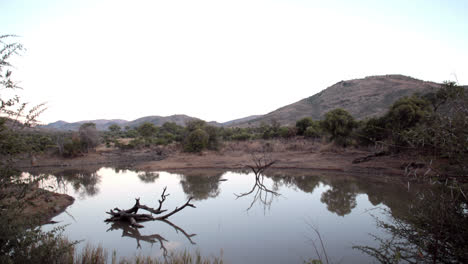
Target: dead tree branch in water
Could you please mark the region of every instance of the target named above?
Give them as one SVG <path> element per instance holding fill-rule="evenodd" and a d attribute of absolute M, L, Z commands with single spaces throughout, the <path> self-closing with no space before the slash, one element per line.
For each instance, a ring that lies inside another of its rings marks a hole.
<path fill-rule="evenodd" d="M 180 207 L 177 207 L 172 211 L 161 216 L 153 216 L 153 214 L 158 215 L 163 213 L 167 211 L 162 209 L 163 204 L 169 194 L 165 194 L 167 187 L 165 187 L 161 195 L 161 199 L 158 200 L 159 204 L 158 208 L 152 208 L 145 205 L 140 204 L 140 198 L 136 198 L 135 205 L 131 208 L 126 210 L 122 210 L 118 208 L 111 209 L 107 213 L 112 216 L 104 221 L 107 222 L 128 222 L 131 226 L 139 228 L 144 226 L 138 223 L 139 222 L 159 220 L 162 221 L 179 212 L 188 206 L 191 207 L 196 208 L 195 205 L 191 204 L 192 197 L 189 198 L 185 204 Z M 138 214 L 138 209 L 146 210 L 152 214 Z"/>
<path fill-rule="evenodd" d="M 253 153 L 252 156 L 253 165 L 246 165 L 246 167 L 250 168 L 253 172 L 255 176 L 255 183 L 251 190 L 245 193 L 235 194 L 236 199 L 249 195 L 255 192 L 253 201 L 250 205 L 247 210 L 252 208 L 256 201 L 261 201 L 261 203 L 269 207 L 271 204 L 273 196 L 279 196 L 280 194 L 268 188 L 264 183 L 264 177 L 263 172 L 276 163 L 276 160 L 271 159 L 271 158 L 265 150 L 261 153 L 257 154 Z M 268 198 L 269 194 L 271 195 L 269 200 Z"/>

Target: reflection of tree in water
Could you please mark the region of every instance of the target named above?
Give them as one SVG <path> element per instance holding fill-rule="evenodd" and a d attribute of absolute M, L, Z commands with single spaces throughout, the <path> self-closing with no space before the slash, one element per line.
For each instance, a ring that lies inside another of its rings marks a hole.
<path fill-rule="evenodd" d="M 302 176 L 298 177 L 294 177 L 293 181 L 296 186 L 301 190 L 308 193 L 312 193 L 317 186 L 319 185 L 320 181 L 320 177 L 316 176 Z"/>
<path fill-rule="evenodd" d="M 390 221 L 384 221 L 377 219 L 377 226 L 386 231 L 391 236 L 386 238 L 373 236 L 379 243 L 378 247 L 364 246 L 358 246 L 354 247 L 375 258 L 382 263 L 397 263 L 401 262 L 416 263 L 468 263 L 468 222 L 467 199 L 461 189 L 453 189 L 445 187 L 420 191 L 416 198 L 404 203 L 406 210 L 406 214 L 395 217 L 393 212 L 386 211 L 388 216 L 393 216 Z"/>
<path fill-rule="evenodd" d="M 196 200 L 202 200 L 216 197 L 220 194 L 219 184 L 224 171 L 212 170 L 191 170 L 189 171 L 178 172 L 183 177 L 180 181 L 182 188 L 184 192 L 188 197 L 192 197 Z"/>
<path fill-rule="evenodd" d="M 99 176 L 95 171 L 79 170 L 72 169 L 68 170 L 64 170 L 59 172 L 54 173 L 58 183 L 69 183 L 73 187 L 76 192 L 78 192 L 80 197 L 91 196 L 97 195 L 99 192 L 98 184 L 99 184 L 101 180 L 101 176 Z"/>
<path fill-rule="evenodd" d="M 296 187 L 304 192 L 308 193 L 312 193 L 317 186 L 319 186 L 320 181 L 320 177 L 315 174 L 309 174 L 303 171 L 297 171 L 289 170 L 290 171 L 275 170 L 273 169 L 266 172 L 265 171 L 265 175 L 270 178 L 275 182 L 275 185 L 281 186 L 281 185 L 289 187 Z"/>
<path fill-rule="evenodd" d="M 350 213 L 352 209 L 356 208 L 356 194 L 348 190 L 341 188 L 331 187 L 333 188 L 323 193 L 321 198 L 321 202 L 327 204 L 327 209 L 331 212 L 335 213 L 340 216 L 344 216 Z"/>
<path fill-rule="evenodd" d="M 159 177 L 159 173 L 155 172 L 139 172 L 138 175 L 138 177 L 142 182 L 147 183 L 154 183 Z"/>

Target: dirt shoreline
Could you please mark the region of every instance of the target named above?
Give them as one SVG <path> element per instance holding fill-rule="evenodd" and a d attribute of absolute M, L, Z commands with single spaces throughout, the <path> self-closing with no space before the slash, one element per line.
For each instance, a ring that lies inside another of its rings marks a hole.
<path fill-rule="evenodd" d="M 29 160 L 23 159 L 16 164 L 18 168 L 27 169 L 36 169 L 56 167 L 69 167 L 73 168 L 90 166 L 123 165 L 128 168 L 147 171 L 189 169 L 214 169 L 237 170 L 253 163 L 252 153 L 263 153 L 276 162 L 271 169 L 304 169 L 322 171 L 371 174 L 395 176 L 403 176 L 404 172 L 403 164 L 414 161 L 414 157 L 407 155 L 385 155 L 370 158 L 364 162 L 353 163 L 356 159 L 371 156 L 380 150 L 372 149 L 341 148 L 330 144 L 305 140 L 284 141 L 280 140 L 258 140 L 243 142 L 227 142 L 217 151 L 206 151 L 196 154 L 182 152 L 176 145 L 136 150 L 121 150 L 110 148 L 99 148 L 94 152 L 75 158 L 63 158 L 52 155 L 37 156 L 35 164 L 31 164 Z"/>

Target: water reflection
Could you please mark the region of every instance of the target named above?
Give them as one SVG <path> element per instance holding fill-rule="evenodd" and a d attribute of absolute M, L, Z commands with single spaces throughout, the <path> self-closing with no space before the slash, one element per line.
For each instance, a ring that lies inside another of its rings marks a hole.
<path fill-rule="evenodd" d="M 272 186 L 268 187 L 265 181 L 266 176 L 262 173 L 258 172 L 254 170 L 254 183 L 252 188 L 248 191 L 243 193 L 235 194 L 236 198 L 237 199 L 245 197 L 251 197 L 252 201 L 249 206 L 246 210 L 250 210 L 257 202 L 261 204 L 265 210 L 270 209 L 271 205 L 276 197 L 280 195 L 278 192 L 279 186 L 276 182 L 273 182 Z"/>
<path fill-rule="evenodd" d="M 146 228 L 138 230 L 123 223 L 104 224 L 102 220 L 105 209 L 114 207 L 116 203 L 125 205 L 137 194 L 144 199 L 153 199 L 155 188 L 167 186 L 171 193 L 170 206 L 176 206 L 187 197 L 193 196 L 200 204 L 196 210 L 185 211 L 171 219 L 181 226 L 199 234 L 196 238 L 197 246 L 204 251 L 213 254 L 223 248 L 226 253 L 226 260 L 232 263 L 283 263 L 300 262 L 314 251 L 302 235 L 308 231 L 303 219 L 311 216 L 327 242 L 327 250 L 337 258 L 346 256 L 346 263 L 368 263 L 370 258 L 351 248 L 351 244 L 358 241 L 373 243 L 373 239 L 366 235 L 375 231 L 372 218 L 364 212 L 374 207 L 387 205 L 392 215 L 404 215 L 407 211 L 404 207 L 414 198 L 410 193 L 416 189 L 412 186 L 410 192 L 404 184 L 387 182 L 383 179 L 371 180 L 367 178 L 305 170 L 269 170 L 258 176 L 246 173 L 227 172 L 218 170 L 190 170 L 167 172 L 142 172 L 104 168 L 96 172 L 89 168 L 86 173 L 79 170 L 68 170 L 54 173 L 60 181 L 69 183 L 69 189 L 73 191 L 77 187 L 82 195 L 88 195 L 87 190 L 91 190 L 89 199 L 77 200 L 69 210 L 76 218 L 67 229 L 67 234 L 72 239 L 86 239 L 97 244 L 101 242 L 111 250 L 115 248 L 120 256 L 131 256 L 137 254 L 153 254 L 152 246 L 160 247 L 162 253 L 175 247 L 194 250 L 194 234 L 187 233 L 181 228 L 169 222 L 163 224 L 158 221 L 145 224 Z M 69 216 L 63 215 L 53 220 L 69 223 Z M 280 194 L 285 199 L 277 199 L 273 193 Z M 269 209 L 268 214 L 262 214 L 262 209 Z M 238 199 L 232 194 L 245 195 Z M 245 213 L 245 208 L 251 208 L 249 213 Z M 118 239 L 122 236 L 130 239 Z M 265 191 L 262 185 L 270 191 Z M 287 248 L 284 241 L 288 241 Z"/>
<path fill-rule="evenodd" d="M 140 242 L 142 241 L 147 243 L 153 246 L 154 243 L 159 243 L 160 248 L 163 252 L 163 256 L 167 258 L 168 252 L 167 248 L 165 244 L 168 240 L 159 234 L 155 233 L 153 234 L 145 235 L 140 233 L 140 229 L 136 227 L 133 227 L 127 223 L 121 222 L 112 222 L 110 227 L 105 232 L 113 231 L 117 231 L 122 230 L 122 237 L 129 237 L 135 239 L 136 243 L 136 248 L 139 249 L 142 247 Z M 183 234 L 192 245 L 197 244 L 191 239 L 197 234 L 189 234 L 184 230 L 178 226 L 167 220 L 162 220 L 159 222 L 163 222 L 174 228 L 176 232 Z"/>
<path fill-rule="evenodd" d="M 79 195 L 82 198 L 88 196 L 96 196 L 99 192 L 99 186 L 98 186 L 101 181 L 101 176 L 96 173 L 96 171 L 81 170 L 75 169 L 71 169 L 69 170 L 65 170 L 57 172 L 54 175 L 58 183 L 69 183 Z"/>
<path fill-rule="evenodd" d="M 189 197 L 193 197 L 194 200 L 203 200 L 217 197 L 220 193 L 219 185 L 221 181 L 221 176 L 226 172 L 219 170 L 191 170 L 189 171 L 177 171 L 177 173 L 181 175 L 180 183 L 185 194 Z"/>
<path fill-rule="evenodd" d="M 461 188 L 451 188 L 444 186 L 438 186 L 418 193 L 416 198 L 405 203 L 406 214 L 402 214 L 396 217 L 390 217 L 391 221 L 389 222 L 376 217 L 377 226 L 391 236 L 388 238 L 373 234 L 374 239 L 380 243 L 377 247 L 365 245 L 354 247 L 373 257 L 381 263 L 395 263 L 403 260 L 409 263 L 468 263 L 468 201 Z M 385 210 L 388 216 L 394 215 L 391 211 Z"/>
<path fill-rule="evenodd" d="M 142 182 L 147 183 L 154 183 L 159 177 L 159 173 L 155 172 L 151 172 L 145 171 L 144 172 L 140 172 L 138 173 L 138 177 Z"/>

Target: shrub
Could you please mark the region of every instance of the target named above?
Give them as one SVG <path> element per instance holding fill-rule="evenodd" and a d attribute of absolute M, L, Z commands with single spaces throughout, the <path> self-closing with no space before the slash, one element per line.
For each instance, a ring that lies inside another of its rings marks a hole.
<path fill-rule="evenodd" d="M 305 132 L 307 128 L 313 124 L 315 122 L 309 117 L 305 117 L 307 118 L 303 118 L 297 121 L 296 124 L 297 134 L 300 135 L 304 135 Z"/>
<path fill-rule="evenodd" d="M 329 112 L 325 113 L 325 119 L 321 122 L 323 129 L 331 135 L 331 140 L 340 145 L 345 146 L 349 144 L 349 136 L 354 128 L 356 127 L 356 123 L 354 119 L 346 110 L 338 108 Z"/>
<path fill-rule="evenodd" d="M 251 139 L 251 135 L 247 132 L 243 131 L 244 132 L 241 132 L 237 134 L 235 134 L 231 136 L 232 140 L 243 141 Z"/>
<path fill-rule="evenodd" d="M 200 152 L 206 148 L 208 144 L 209 139 L 209 135 L 203 130 L 199 128 L 198 128 L 191 132 L 190 132 L 185 141 L 184 146 L 184 151 L 189 152 Z"/>
<path fill-rule="evenodd" d="M 304 131 L 304 136 L 308 138 L 320 138 L 320 137 L 322 133 L 320 126 L 318 122 L 314 122 L 313 125 L 311 125 L 308 127 L 307 128 L 305 132 Z"/>

